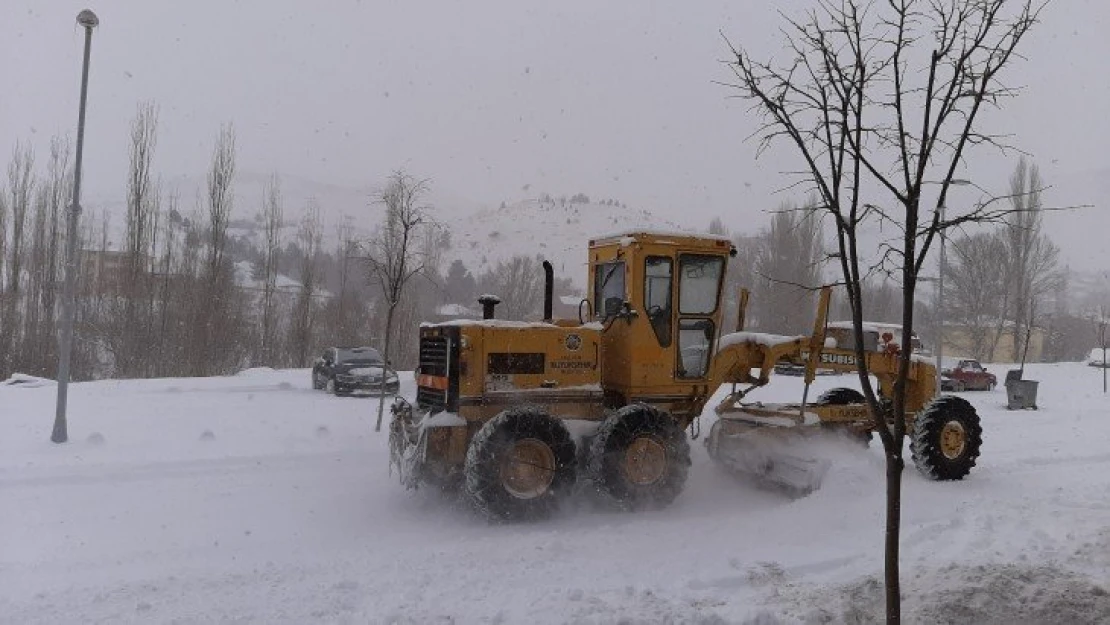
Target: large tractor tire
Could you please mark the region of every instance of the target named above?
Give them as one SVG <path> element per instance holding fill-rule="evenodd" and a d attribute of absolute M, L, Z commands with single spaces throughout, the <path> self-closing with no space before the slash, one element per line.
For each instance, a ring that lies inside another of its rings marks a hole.
<path fill-rule="evenodd" d="M 841 387 L 828 390 L 823 393 L 815 400 L 814 405 L 839 405 L 862 404 L 866 403 L 866 397 L 855 389 Z M 870 429 L 863 431 L 839 424 L 822 424 L 830 431 L 841 432 L 851 440 L 857 442 L 865 447 L 869 446 L 874 434 Z"/>
<path fill-rule="evenodd" d="M 520 407 L 505 410 L 483 425 L 471 440 L 465 462 L 465 493 L 475 508 L 489 519 L 497 521 L 524 521 L 546 518 L 556 511 L 563 496 L 572 492 L 576 479 L 576 455 L 574 442 L 563 424 L 540 409 L 532 407 Z"/>
<path fill-rule="evenodd" d="M 944 481 L 959 480 L 966 476 L 976 464 L 982 442 L 982 430 L 979 418 L 973 406 L 963 398 L 952 396 L 941 396 L 931 401 L 916 415 L 910 445 L 913 461 L 918 470 L 931 479 Z"/>
<path fill-rule="evenodd" d="M 683 489 L 691 462 L 689 446 L 685 432 L 669 414 L 643 404 L 637 404 L 621 408 L 602 423 L 592 441 L 587 468 L 588 474 L 600 492 L 622 508 L 630 510 L 657 509 L 670 505 Z"/>

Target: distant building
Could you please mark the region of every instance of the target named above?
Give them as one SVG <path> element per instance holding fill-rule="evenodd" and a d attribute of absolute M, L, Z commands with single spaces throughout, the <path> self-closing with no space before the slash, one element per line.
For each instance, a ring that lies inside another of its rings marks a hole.
<path fill-rule="evenodd" d="M 131 256 L 128 252 L 112 250 L 81 250 L 79 258 L 79 288 L 83 294 L 95 294 L 102 295 L 119 294 L 123 292 L 123 287 L 128 279 L 128 267 Z M 143 254 L 139 260 L 144 268 L 148 268 L 153 261 L 153 257 Z"/>
<path fill-rule="evenodd" d="M 972 328 L 960 325 L 946 324 L 943 331 L 945 360 L 959 356 L 978 359 L 983 362 L 1004 363 L 1015 363 L 1021 360 L 1022 354 L 1012 354 L 1013 340 L 1013 326 L 1009 324 L 1002 328 L 996 344 L 994 340 L 995 328 L 986 329 L 988 340 L 985 350 L 976 351 Z M 1028 362 L 1040 362 L 1043 356 L 1045 333 L 1042 328 L 1034 327 L 1030 333 L 1028 351 L 1024 359 Z M 986 353 L 976 353 L 982 351 Z"/>
<path fill-rule="evenodd" d="M 554 298 L 552 315 L 556 319 L 579 319 L 579 306 L 584 298 L 580 295 L 562 295 Z M 587 315 L 588 310 L 584 305 L 582 311 L 583 318 Z M 585 319 L 587 322 L 591 319 Z"/>

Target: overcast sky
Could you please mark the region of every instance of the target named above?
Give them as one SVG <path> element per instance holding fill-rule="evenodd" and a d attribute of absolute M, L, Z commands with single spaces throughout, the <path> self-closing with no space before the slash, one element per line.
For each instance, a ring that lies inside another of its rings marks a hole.
<path fill-rule="evenodd" d="M 728 79 L 721 32 L 762 58 L 779 49 L 777 8 L 790 13 L 810 4 L 804 1 L 556 2 L 285 0 L 102 1 L 0 0 L 0 155 L 20 140 L 32 140 L 43 159 L 50 135 L 75 132 L 83 34 L 73 19 L 88 4 L 102 20 L 94 36 L 86 156 L 87 200 L 121 199 L 126 165 L 127 126 L 139 101 L 154 100 L 162 108 L 156 167 L 166 178 L 203 175 L 220 123 L 235 123 L 242 173 L 271 173 L 352 187 L 372 187 L 398 166 L 433 180 L 440 209 L 448 211 L 520 199 L 538 191 L 611 197 L 696 226 L 719 214 L 736 230 L 754 230 L 783 198 L 772 193 L 786 182 L 779 173 L 795 165 L 778 154 L 755 160 L 755 144 L 743 140 L 753 130 L 753 117 L 714 80 Z M 1110 43 L 1109 4 L 1101 0 L 1055 0 L 1021 50 L 1029 58 L 1010 67 L 1007 82 L 1026 86 L 1021 97 L 990 117 L 990 124 L 1017 133 L 1016 143 L 1033 154 L 1053 190 L 1049 203 L 1099 203 L 1110 190 Z M 1109 221 L 1099 208 L 1049 224 L 1075 265 L 1110 270 L 1110 255 L 1081 250 L 1105 238 Z M 1015 158 L 990 153 L 977 158 L 968 176 L 989 189 L 1002 190 Z"/>

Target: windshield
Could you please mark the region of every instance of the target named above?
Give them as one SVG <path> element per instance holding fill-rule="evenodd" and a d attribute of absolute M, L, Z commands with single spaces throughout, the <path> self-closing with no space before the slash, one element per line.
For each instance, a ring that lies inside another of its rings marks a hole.
<path fill-rule="evenodd" d="M 625 299 L 625 261 L 615 261 L 597 265 L 595 269 L 595 283 L 594 294 L 595 316 L 600 319 L 606 319 L 616 314 Z"/>
<path fill-rule="evenodd" d="M 724 263 L 722 257 L 684 254 L 680 256 L 680 291 L 679 298 L 681 314 L 710 315 L 716 310 Z"/>

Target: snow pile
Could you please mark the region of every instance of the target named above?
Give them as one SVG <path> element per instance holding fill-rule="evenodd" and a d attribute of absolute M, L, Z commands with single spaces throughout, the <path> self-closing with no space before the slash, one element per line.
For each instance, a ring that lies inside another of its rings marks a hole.
<path fill-rule="evenodd" d="M 253 367 L 241 370 L 235 375 L 248 377 L 255 376 L 264 376 L 273 374 L 275 370 L 270 367 Z"/>
<path fill-rule="evenodd" d="M 952 565 L 941 568 L 903 569 L 903 621 L 909 624 L 1041 625 L 1050 623 L 1089 624 L 1110 622 L 1110 591 L 1103 580 L 1051 564 L 992 564 Z M 844 585 L 815 587 L 802 580 L 792 580 L 780 569 L 776 569 L 775 586 L 769 594 L 769 604 L 788 604 L 790 608 L 767 611 L 771 623 L 879 624 L 884 622 L 884 592 L 881 577 L 871 575 Z"/>
<path fill-rule="evenodd" d="M 35 388 L 43 386 L 52 386 L 56 384 L 54 380 L 18 373 L 13 373 L 8 379 L 0 382 L 0 386 L 12 386 L 28 388 Z"/>

